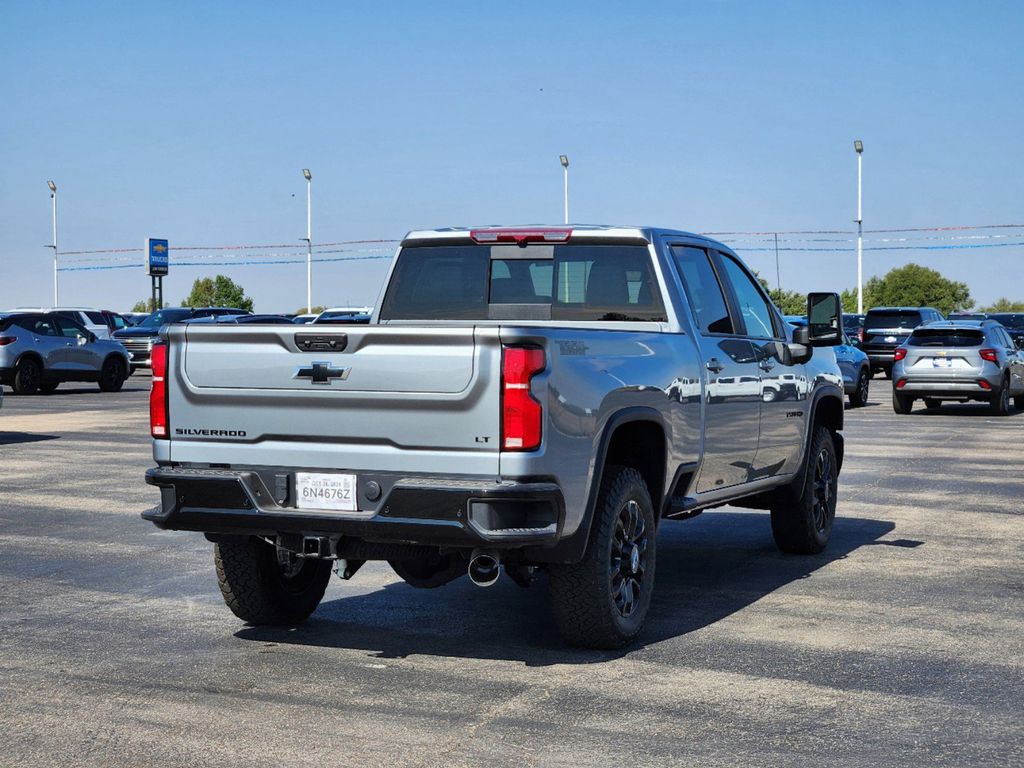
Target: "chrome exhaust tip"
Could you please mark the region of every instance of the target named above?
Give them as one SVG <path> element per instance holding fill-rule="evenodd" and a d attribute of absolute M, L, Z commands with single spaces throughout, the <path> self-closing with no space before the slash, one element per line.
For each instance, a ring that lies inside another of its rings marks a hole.
<path fill-rule="evenodd" d="M 481 587 L 488 587 L 492 585 L 498 580 L 500 573 L 500 557 L 496 552 L 484 550 L 474 550 L 471 556 L 468 567 L 468 576 L 473 583 Z"/>

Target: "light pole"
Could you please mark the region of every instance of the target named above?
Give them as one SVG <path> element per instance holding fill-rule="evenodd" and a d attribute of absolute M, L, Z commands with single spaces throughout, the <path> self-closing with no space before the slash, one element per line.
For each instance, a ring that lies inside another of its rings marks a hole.
<path fill-rule="evenodd" d="M 52 208 L 52 243 L 49 247 L 53 249 L 54 265 L 54 307 L 59 306 L 58 282 L 58 263 L 57 240 L 57 188 L 54 181 L 48 179 L 47 184 L 51 192 Z"/>
<path fill-rule="evenodd" d="M 303 175 L 307 182 L 307 234 L 306 238 L 307 246 L 307 313 L 311 313 L 312 303 L 312 257 L 311 234 L 311 173 L 309 169 L 303 169 Z"/>
<path fill-rule="evenodd" d="M 564 223 L 569 224 L 569 210 L 568 173 L 569 161 L 567 155 L 559 155 L 564 172 Z"/>
<path fill-rule="evenodd" d="M 857 256 L 858 314 L 864 314 L 863 301 L 862 228 L 862 164 L 863 144 L 861 140 L 854 140 L 854 147 L 857 157 L 857 217 L 856 222 L 858 226 L 857 241 Z"/>

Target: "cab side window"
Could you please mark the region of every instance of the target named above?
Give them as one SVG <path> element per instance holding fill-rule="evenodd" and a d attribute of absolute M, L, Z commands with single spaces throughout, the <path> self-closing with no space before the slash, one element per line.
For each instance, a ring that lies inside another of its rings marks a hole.
<path fill-rule="evenodd" d="M 724 266 L 725 278 L 732 286 L 746 330 L 746 335 L 755 338 L 771 339 L 778 337 L 773 319 L 773 313 L 767 301 L 750 276 L 733 258 L 725 254 L 720 254 L 721 261 Z"/>
<path fill-rule="evenodd" d="M 65 318 L 61 318 L 60 323 L 63 337 L 76 339 L 83 338 L 88 339 L 87 333 L 82 327 L 71 321 Z"/>
<path fill-rule="evenodd" d="M 735 331 L 721 287 L 707 252 L 703 249 L 695 247 L 678 245 L 671 248 L 674 259 L 680 274 L 686 296 L 703 334 L 731 334 Z"/>

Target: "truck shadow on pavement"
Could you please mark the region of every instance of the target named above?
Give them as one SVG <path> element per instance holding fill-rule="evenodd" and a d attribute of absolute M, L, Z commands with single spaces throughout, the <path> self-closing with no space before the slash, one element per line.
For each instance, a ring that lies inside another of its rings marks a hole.
<path fill-rule="evenodd" d="M 639 641 L 619 651 L 583 651 L 566 647 L 555 629 L 549 610 L 546 579 L 542 576 L 528 589 L 521 589 L 504 577 L 491 589 L 480 589 L 464 578 L 435 590 L 418 590 L 399 582 L 387 584 L 384 589 L 331 600 L 330 593 L 309 621 L 295 628 L 246 627 L 235 634 L 241 639 L 266 643 L 366 650 L 379 659 L 424 655 L 518 661 L 530 666 L 596 663 L 618 658 L 649 645 L 691 633 L 727 617 L 791 582 L 814 577 L 816 571 L 834 561 L 843 559 L 862 546 L 873 544 L 896 527 L 892 522 L 866 519 L 837 519 L 829 548 L 819 556 L 785 556 L 774 548 L 767 513 L 715 511 L 686 522 L 668 522 L 659 530 L 657 580 L 647 626 Z M 359 575 L 343 589 L 358 590 Z"/>
<path fill-rule="evenodd" d="M 90 394 L 94 395 L 99 394 L 118 394 L 116 393 L 102 393 L 95 385 L 89 386 L 84 385 L 79 387 L 69 388 L 64 385 L 52 392 L 44 394 L 43 397 L 50 398 L 72 395 L 77 395 Z M 126 386 L 119 390 L 118 393 L 142 392 L 149 392 L 149 386 L 140 386 L 132 387 Z"/>
<path fill-rule="evenodd" d="M 11 445 L 38 442 L 50 440 L 60 439 L 60 435 L 40 434 L 17 432 L 0 432 L 0 445 Z"/>

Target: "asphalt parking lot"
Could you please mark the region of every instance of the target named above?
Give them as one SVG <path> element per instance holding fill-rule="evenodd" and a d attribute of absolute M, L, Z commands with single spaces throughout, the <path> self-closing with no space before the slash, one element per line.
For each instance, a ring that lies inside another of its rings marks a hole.
<path fill-rule="evenodd" d="M 333 579 L 323 603 L 307 624 L 291 630 L 246 628 L 224 607 L 214 578 L 211 547 L 199 534 L 161 532 L 138 517 L 158 496 L 141 478 L 151 462 L 147 418 L 148 378 L 133 377 L 116 396 L 65 384 L 54 396 L 5 397 L 0 425 L 0 765 L 206 766 L 837 765 L 1024 765 L 1024 448 L 1024 412 L 993 418 L 982 405 L 947 406 L 935 414 L 894 415 L 887 381 L 875 380 L 869 407 L 847 413 L 847 452 L 833 542 L 823 556 L 783 557 L 772 544 L 767 514 L 726 508 L 662 527 L 653 615 L 642 643 L 617 654 L 565 650 L 549 623 L 544 582 L 524 591 L 505 579 L 487 591 L 462 580 L 435 591 L 413 591 L 382 564 L 369 564 L 351 583 Z"/>

